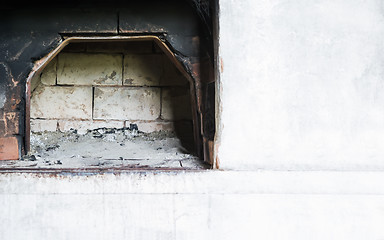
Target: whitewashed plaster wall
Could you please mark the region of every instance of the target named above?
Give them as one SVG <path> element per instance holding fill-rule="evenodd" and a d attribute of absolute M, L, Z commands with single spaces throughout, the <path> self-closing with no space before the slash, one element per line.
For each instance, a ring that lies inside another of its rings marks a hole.
<path fill-rule="evenodd" d="M 59 176 L 39 174 L 0 174 L 0 240 L 47 239 L 63 240 L 102 239 L 140 239 L 176 240 L 183 239 L 200 240 L 209 239 L 222 240 L 245 239 L 254 240 L 310 239 L 359 240 L 384 239 L 384 229 L 382 225 L 384 221 L 384 176 L 379 172 L 289 172 L 271 171 L 267 172 L 247 171 L 210 171 L 206 172 L 133 172 L 120 174 L 72 175 L 63 175 Z"/>
<path fill-rule="evenodd" d="M 220 145 L 218 153 L 221 169 L 237 169 L 322 170 L 384 170 L 384 6 L 382 1 L 376 0 L 294 0 L 290 1 L 276 0 L 267 1 L 259 0 L 244 0 L 240 1 L 220 0 L 220 28 L 219 53 L 221 60 L 222 72 L 220 76 L 221 84 L 222 133 L 218 141 Z"/>

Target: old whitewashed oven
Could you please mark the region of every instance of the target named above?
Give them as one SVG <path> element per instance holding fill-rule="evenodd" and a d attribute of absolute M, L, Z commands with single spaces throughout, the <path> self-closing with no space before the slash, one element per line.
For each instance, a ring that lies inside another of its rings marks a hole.
<path fill-rule="evenodd" d="M 3 144 L 2 152 L 19 158 L 18 149 L 22 149 L 25 130 L 26 80 L 36 64 L 43 64 L 39 88 L 92 88 L 93 118 L 99 96 L 113 95 L 106 91 L 101 95 L 94 90 L 133 88 L 128 81 L 113 86 L 87 83 L 82 85 L 47 83 L 45 75 L 56 75 L 50 70 L 57 60 L 55 69 L 60 69 L 60 59 L 73 54 L 74 46 L 87 40 L 89 46 L 80 49 L 78 58 L 95 54 L 93 45 L 102 44 L 102 55 L 112 37 L 124 37 L 122 43 L 129 41 L 126 37 L 158 36 L 151 54 L 158 53 L 156 47 L 168 47 L 177 60 L 170 62 L 182 64 L 182 68 L 176 67 L 185 78 L 193 77 L 197 96 L 202 96 L 200 105 L 195 103 L 197 116 L 204 149 L 213 149 L 214 170 L 164 170 L 148 169 L 93 171 L 79 169 L 70 171 L 29 169 L 17 170 L 10 165 L 0 169 L 0 239 L 162 239 L 166 240 L 193 239 L 320 239 L 384 239 L 384 93 L 384 24 L 383 3 L 379 0 L 251 0 L 180 1 L 140 1 L 139 5 L 124 0 L 124 9 L 115 1 L 99 1 L 99 5 L 68 1 L 41 5 L 37 2 L 1 6 L 0 23 L 0 136 Z M 188 21 L 190 12 L 195 12 L 204 29 L 197 39 Z M 203 69 L 213 63 L 213 81 L 201 79 L 212 74 Z M 68 118 L 44 118 L 57 121 L 56 128 L 60 129 Z M 130 53 L 119 51 L 124 69 Z M 196 62 L 195 47 L 198 42 L 201 62 Z M 213 38 L 213 48 L 204 43 L 211 33 Z M 189 11 L 173 11 L 184 2 Z M 110 40 L 89 43 L 94 36 Z M 161 85 L 140 87 L 166 89 Z M 174 15 L 186 21 L 172 21 Z M 32 90 L 31 109 L 32 114 L 34 97 Z M 44 120 L 32 115 L 29 119 Z M 88 118 L 83 121 L 101 121 Z M 209 56 L 207 64 L 202 60 Z M 124 124 L 132 121 L 124 118 Z"/>

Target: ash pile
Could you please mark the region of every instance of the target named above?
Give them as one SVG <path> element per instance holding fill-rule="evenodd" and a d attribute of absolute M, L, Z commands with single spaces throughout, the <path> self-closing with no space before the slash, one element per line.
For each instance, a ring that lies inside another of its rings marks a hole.
<path fill-rule="evenodd" d="M 97 167 L 133 167 L 138 168 L 142 167 L 157 168 L 201 169 L 207 167 L 192 153 L 188 152 L 174 132 L 168 131 L 162 131 L 150 133 L 146 133 L 139 131 L 136 124 L 131 124 L 129 128 L 100 128 L 92 130 L 88 130 L 85 134 L 79 134 L 75 129 L 67 132 L 35 132 L 31 134 L 31 152 L 23 158 L 25 165 L 28 161 L 32 167 L 63 167 L 74 168 Z"/>

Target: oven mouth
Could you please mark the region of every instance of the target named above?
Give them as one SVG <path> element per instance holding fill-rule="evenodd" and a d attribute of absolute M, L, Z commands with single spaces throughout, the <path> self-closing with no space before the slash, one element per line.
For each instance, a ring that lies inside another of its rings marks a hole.
<path fill-rule="evenodd" d="M 199 149 L 203 148 L 201 140 L 200 130 L 201 120 L 196 109 L 197 107 L 196 84 L 199 84 L 195 80 L 179 61 L 176 57 L 174 52 L 170 48 L 159 36 L 149 35 L 140 35 L 138 36 L 72 36 L 65 38 L 61 44 L 46 56 L 36 62 L 26 81 L 26 109 L 25 116 L 25 152 L 28 153 L 31 151 L 31 101 L 32 89 L 31 85 L 32 79 L 42 73 L 43 71 L 53 59 L 59 55 L 66 46 L 73 43 L 103 43 L 126 42 L 144 42 L 152 41 L 162 52 L 166 57 L 180 72 L 187 81 L 188 81 L 189 85 L 192 112 L 193 134 L 195 148 Z M 130 126 L 119 130 L 136 130 Z M 198 157 L 203 160 L 204 155 Z M 181 164 L 181 169 L 185 169 Z M 207 167 L 205 164 L 203 168 Z M 171 167 L 167 169 L 172 169 Z"/>

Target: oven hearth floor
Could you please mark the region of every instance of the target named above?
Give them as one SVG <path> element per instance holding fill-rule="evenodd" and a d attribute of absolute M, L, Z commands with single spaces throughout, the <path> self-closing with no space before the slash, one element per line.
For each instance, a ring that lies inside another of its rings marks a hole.
<path fill-rule="evenodd" d="M 79 134 L 75 131 L 63 133 L 57 132 L 31 133 L 31 153 L 23 158 L 21 161 L 0 161 L 0 169 L 64 169 L 121 169 L 125 170 L 134 169 L 170 169 L 191 170 L 206 169 L 207 167 L 199 158 L 188 152 L 179 139 L 173 133 L 167 132 L 159 132 L 147 134 L 127 129 L 102 129 L 89 131 L 85 134 Z"/>

